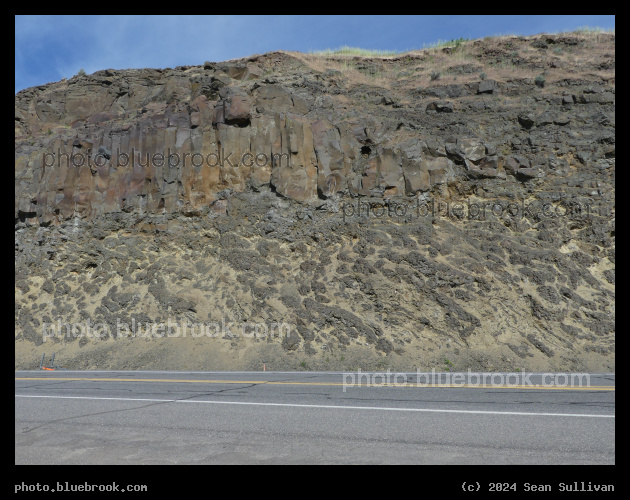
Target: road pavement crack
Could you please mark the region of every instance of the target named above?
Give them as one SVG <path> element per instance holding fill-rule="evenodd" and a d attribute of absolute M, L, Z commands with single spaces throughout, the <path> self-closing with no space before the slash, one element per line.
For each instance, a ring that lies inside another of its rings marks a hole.
<path fill-rule="evenodd" d="M 131 408 L 127 408 L 103 411 L 99 412 L 83 414 L 79 415 L 75 415 L 68 417 L 52 420 L 30 428 L 26 428 L 20 432 L 24 434 L 49 425 L 74 419 L 101 415 L 136 410 L 158 405 L 161 405 L 174 402 L 175 401 L 161 401 L 157 402 L 152 402 L 148 404 Z"/>

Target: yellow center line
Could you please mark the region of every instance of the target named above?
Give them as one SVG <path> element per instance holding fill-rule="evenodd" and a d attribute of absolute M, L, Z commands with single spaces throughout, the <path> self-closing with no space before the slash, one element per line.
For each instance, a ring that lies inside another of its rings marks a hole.
<path fill-rule="evenodd" d="M 321 382 L 264 381 L 258 380 L 254 381 L 242 380 L 211 380 L 189 379 L 151 379 L 129 378 L 107 378 L 41 377 L 15 377 L 16 380 L 76 381 L 134 382 L 192 383 L 221 384 L 243 384 L 266 385 L 294 385 L 317 386 L 364 387 L 409 387 L 432 388 L 470 388 L 493 389 L 511 389 L 576 390 L 605 391 L 614 391 L 616 386 L 580 386 L 576 387 L 535 384 L 529 385 L 514 385 L 510 384 L 496 385 L 472 384 L 444 384 L 436 383 L 432 384 L 420 383 L 380 383 L 376 384 Z"/>

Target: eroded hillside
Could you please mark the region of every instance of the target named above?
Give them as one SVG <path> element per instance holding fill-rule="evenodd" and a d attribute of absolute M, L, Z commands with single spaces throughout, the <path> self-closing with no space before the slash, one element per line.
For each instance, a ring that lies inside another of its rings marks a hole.
<path fill-rule="evenodd" d="M 275 52 L 241 60 L 170 69 L 106 70 L 20 91 L 16 96 L 15 301 L 16 368 L 36 368 L 43 353 L 56 352 L 56 363 L 67 368 L 158 369 L 354 369 L 614 370 L 615 62 L 614 33 L 571 33 L 558 35 L 489 38 L 388 57 L 362 57 Z"/>

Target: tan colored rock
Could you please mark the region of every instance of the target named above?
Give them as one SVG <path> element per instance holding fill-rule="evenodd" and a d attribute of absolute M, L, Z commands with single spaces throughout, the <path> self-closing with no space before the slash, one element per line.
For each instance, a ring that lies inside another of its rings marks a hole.
<path fill-rule="evenodd" d="M 399 193 L 404 192 L 404 178 L 401 163 L 401 159 L 392 148 L 383 148 L 383 150 L 379 152 L 377 158 L 378 162 L 377 163 L 380 176 L 380 185 L 385 188 L 396 188 Z"/>
<path fill-rule="evenodd" d="M 417 158 L 409 159 L 405 156 L 403 156 L 402 163 L 402 167 L 404 175 L 406 192 L 412 195 L 419 191 L 426 191 L 431 188 L 431 184 L 427 162 Z"/>
<path fill-rule="evenodd" d="M 457 144 L 461 149 L 466 159 L 467 159 L 473 162 L 477 162 L 486 156 L 486 152 L 485 147 L 482 142 L 476 139 L 468 138 L 464 138 L 462 139 L 458 139 Z"/>
<path fill-rule="evenodd" d="M 287 115 L 285 128 L 282 135 L 282 143 L 281 154 L 289 154 L 288 165 L 274 164 L 271 174 L 271 181 L 279 194 L 300 202 L 315 199 L 317 195 L 317 160 L 313 146 L 313 134 L 309 121 L 294 115 Z"/>

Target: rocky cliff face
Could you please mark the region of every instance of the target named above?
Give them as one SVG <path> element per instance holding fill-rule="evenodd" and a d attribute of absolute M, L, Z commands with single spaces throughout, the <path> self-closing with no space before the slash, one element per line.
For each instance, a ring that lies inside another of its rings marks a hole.
<path fill-rule="evenodd" d="M 16 368 L 34 367 L 44 351 L 57 351 L 60 366 L 80 368 L 260 369 L 264 362 L 270 368 L 515 369 L 614 370 L 614 183 L 615 139 L 614 34 L 577 34 L 491 38 L 381 59 L 277 52 L 236 61 L 160 70 L 107 70 L 21 91 L 15 97 Z M 139 335 L 136 325 L 159 325 L 153 335 Z M 190 325 L 212 325 L 212 333 L 191 333 Z M 89 335 L 89 323 L 101 325 L 98 334 Z"/>

